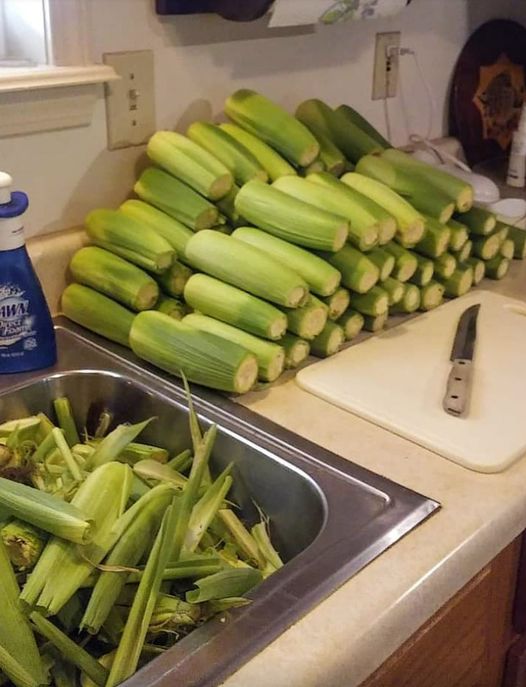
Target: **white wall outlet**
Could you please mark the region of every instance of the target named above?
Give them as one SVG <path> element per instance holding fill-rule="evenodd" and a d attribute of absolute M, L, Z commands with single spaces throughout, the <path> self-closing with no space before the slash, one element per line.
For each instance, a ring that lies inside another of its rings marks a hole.
<path fill-rule="evenodd" d="M 103 54 L 104 63 L 112 66 L 121 78 L 106 84 L 106 104 L 108 139 L 108 146 L 110 150 L 145 144 L 156 129 L 154 78 L 154 69 L 153 54 L 151 50 L 108 53 Z"/>
<path fill-rule="evenodd" d="M 373 90 L 372 99 L 374 100 L 395 97 L 397 92 L 399 63 L 399 52 L 401 37 L 401 32 L 384 32 L 376 34 L 376 39 L 375 56 L 373 78 Z"/>

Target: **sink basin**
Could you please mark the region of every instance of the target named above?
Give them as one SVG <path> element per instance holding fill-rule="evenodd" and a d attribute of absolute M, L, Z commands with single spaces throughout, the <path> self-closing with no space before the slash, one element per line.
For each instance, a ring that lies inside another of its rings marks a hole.
<path fill-rule="evenodd" d="M 225 396 L 197 386 L 191 390 L 203 429 L 215 422 L 220 427 L 211 463 L 212 472 L 217 473 L 229 462 L 234 462 L 234 486 L 229 496 L 240 505 L 242 516 L 249 522 L 257 522 L 256 502 L 270 518 L 272 538 L 286 565 L 251 592 L 252 603 L 213 619 L 187 636 L 166 653 L 152 661 L 126 682 L 127 687 L 149 685 L 190 687 L 218 684 L 300 617 L 439 507 L 439 504 L 349 462 L 285 430 L 238 405 Z M 103 341 L 60 319 L 57 328 L 59 363 L 53 368 L 39 372 L 0 377 L 0 422 L 41 411 L 52 414 L 52 400 L 59 395 L 68 395 L 79 427 L 91 425 L 103 407 L 111 409 L 117 421 L 135 422 L 153 416 L 157 418 L 141 435 L 141 440 L 162 446 L 175 454 L 190 445 L 185 395 L 178 381 L 137 360 L 131 352 Z"/>

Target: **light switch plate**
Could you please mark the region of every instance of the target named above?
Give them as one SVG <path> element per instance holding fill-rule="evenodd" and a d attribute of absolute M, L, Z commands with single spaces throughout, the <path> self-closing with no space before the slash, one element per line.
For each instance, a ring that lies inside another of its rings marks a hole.
<path fill-rule="evenodd" d="M 112 66 L 121 78 L 106 84 L 106 103 L 108 142 L 108 148 L 111 150 L 144 144 L 155 131 L 156 127 L 153 54 L 151 50 L 108 53 L 103 54 L 103 63 Z"/>
<path fill-rule="evenodd" d="M 397 92 L 399 63 L 399 55 L 398 50 L 400 46 L 401 38 L 401 32 L 384 32 L 376 34 L 376 40 L 374 70 L 373 75 L 373 90 L 372 99 L 374 100 L 395 97 Z"/>

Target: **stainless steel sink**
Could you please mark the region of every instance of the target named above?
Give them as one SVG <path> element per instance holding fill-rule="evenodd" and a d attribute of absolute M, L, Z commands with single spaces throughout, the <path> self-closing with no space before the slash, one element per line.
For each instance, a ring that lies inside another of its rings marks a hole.
<path fill-rule="evenodd" d="M 159 685 L 193 687 L 217 684 L 373 559 L 437 509 L 439 504 L 347 461 L 275 425 L 221 395 L 199 387 L 193 387 L 194 402 L 203 426 L 216 422 L 220 429 L 212 460 L 212 469 L 216 472 L 232 460 L 235 465 L 235 489 L 231 496 L 241 507 L 244 519 L 256 522 L 257 514 L 254 501 L 271 517 L 272 536 L 287 565 L 253 590 L 251 604 L 212 620 L 179 642 L 175 647 L 143 668 L 125 684 L 131 686 Z M 190 446 L 185 395 L 178 381 L 137 360 L 130 352 L 90 335 L 59 318 L 57 329 L 59 360 L 57 367 L 35 373 L 0 377 L 0 422 L 40 411 L 52 413 L 52 400 L 59 395 L 69 396 L 79 426 L 89 426 L 102 407 L 110 407 L 117 421 L 138 421 L 154 415 L 157 419 L 141 436 L 145 441 L 161 445 L 174 452 Z"/>

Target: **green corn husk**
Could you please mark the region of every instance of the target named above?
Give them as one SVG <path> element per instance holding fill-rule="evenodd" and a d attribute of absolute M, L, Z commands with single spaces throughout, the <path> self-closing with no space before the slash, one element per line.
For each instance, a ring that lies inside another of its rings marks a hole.
<path fill-rule="evenodd" d="M 183 490 L 187 483 L 187 478 L 182 475 L 170 466 L 160 464 L 156 461 L 149 459 L 143 459 L 133 466 L 134 473 L 144 480 L 155 480 L 168 483 L 173 487 L 179 490 Z"/>
<path fill-rule="evenodd" d="M 455 219 L 468 227 L 471 234 L 481 235 L 484 236 L 490 234 L 496 227 L 496 216 L 491 212 L 481 207 L 473 206 L 468 211 L 458 215 L 455 215 Z"/>
<path fill-rule="evenodd" d="M 328 296 L 334 293 L 339 286 L 341 280 L 341 276 L 337 269 L 317 256 L 304 249 L 289 243 L 279 238 L 253 227 L 239 227 L 233 234 L 233 238 L 258 248 L 285 266 L 291 269 L 305 280 L 312 292 L 321 296 Z"/>
<path fill-rule="evenodd" d="M 466 262 L 467 265 L 473 267 L 473 285 L 476 286 L 481 282 L 485 275 L 486 269 L 486 265 L 484 261 L 470 256 Z"/>
<path fill-rule="evenodd" d="M 61 301 L 62 311 L 67 318 L 91 331 L 119 344 L 129 347 L 129 334 L 135 314 L 111 299 L 90 288 L 77 284 L 69 284 L 62 294 Z"/>
<path fill-rule="evenodd" d="M 47 539 L 44 533 L 37 528 L 18 520 L 13 520 L 0 528 L 0 536 L 6 549 L 11 562 L 19 571 L 26 571 L 32 569 L 37 562 L 43 550 Z"/>
<path fill-rule="evenodd" d="M 230 123 L 220 124 L 220 128 L 225 131 L 251 152 L 267 173 L 270 181 L 274 181 L 282 176 L 290 175 L 295 176 L 298 172 L 280 155 L 269 145 L 259 138 L 241 127 Z"/>
<path fill-rule="evenodd" d="M 143 172 L 136 183 L 134 189 L 140 199 L 154 206 L 159 210 L 167 214 L 194 231 L 209 228 L 218 224 L 219 214 L 217 207 L 197 193 L 187 185 L 161 170 L 151 167 Z"/>
<path fill-rule="evenodd" d="M 257 376 L 257 359 L 243 347 L 211 334 L 198 330 L 182 321 L 176 321 L 161 313 L 151 311 L 139 314 L 134 321 L 130 335 L 130 341 L 133 352 L 139 357 L 172 374 L 179 376 L 185 374 L 190 381 L 221 390 L 245 394 L 254 384 Z"/>
<path fill-rule="evenodd" d="M 342 275 L 342 282 L 344 286 L 359 293 L 364 293 L 370 290 L 377 282 L 379 278 L 379 271 L 375 264 L 364 254 L 347 244 L 335 253 L 320 253 L 321 256 L 340 271 Z"/>
<path fill-rule="evenodd" d="M 181 181 L 202 195 L 211 200 L 215 200 L 220 198 L 230 191 L 233 181 L 232 176 L 229 171 L 220 161 L 199 145 L 181 134 L 169 131 L 158 131 L 148 140 L 147 151 L 148 157 L 155 163 Z"/>
<path fill-rule="evenodd" d="M 38 528 L 63 539 L 82 544 L 88 543 L 92 539 L 94 522 L 89 513 L 77 507 L 75 503 L 68 503 L 45 492 L 4 478 L 0 478 L 0 506 L 14 516 Z"/>
<path fill-rule="evenodd" d="M 372 199 L 396 220 L 397 229 L 395 238 L 404 246 L 412 246 L 422 239 L 424 232 L 424 217 L 409 202 L 386 185 L 376 180 L 355 172 L 344 174 L 341 180 L 350 187 Z"/>
<path fill-rule="evenodd" d="M 176 633 L 184 628 L 193 627 L 197 626 L 198 622 L 201 618 L 201 606 L 194 604 L 190 604 L 177 597 L 165 594 L 161 594 L 158 598 L 151 618 L 148 633 L 153 635 L 165 632 Z"/>
<path fill-rule="evenodd" d="M 89 461 L 89 467 L 97 467 L 115 460 L 136 437 L 146 428 L 153 418 L 131 425 L 120 425 L 116 428 L 97 444 L 96 448 Z"/>
<path fill-rule="evenodd" d="M 188 127 L 187 134 L 190 139 L 204 148 L 221 161 L 231 174 L 237 184 L 242 185 L 253 179 L 257 179 L 263 182 L 268 182 L 268 175 L 255 156 L 243 145 L 223 129 L 213 123 L 200 121 L 195 121 Z"/>
<path fill-rule="evenodd" d="M 450 231 L 449 249 L 455 251 L 459 251 L 462 247 L 469 237 L 469 231 L 467 226 L 456 220 L 451 219 L 446 223 Z"/>
<path fill-rule="evenodd" d="M 258 367 L 258 376 L 260 380 L 272 382 L 282 373 L 284 366 L 284 351 L 278 344 L 255 336 L 238 328 L 205 315 L 193 313 L 183 318 L 183 323 L 192 327 L 199 331 L 214 335 L 242 347 L 256 356 Z"/>
<path fill-rule="evenodd" d="M 205 577 L 220 571 L 223 567 L 223 563 L 221 563 L 218 556 L 217 559 L 191 558 L 181 560 L 175 564 L 168 563 L 163 573 L 162 577 L 163 581 L 171 581 L 181 579 L 189 579 Z M 128 578 L 128 583 L 132 584 L 140 582 L 144 572 L 131 572 Z"/>
<path fill-rule="evenodd" d="M 247 293 L 241 289 L 204 274 L 194 274 L 186 285 L 184 294 L 185 300 L 194 310 L 240 328 L 252 334 L 273 340 L 281 339 L 287 327 L 287 318 L 279 309 L 257 297 Z"/>
<path fill-rule="evenodd" d="M 90 212 L 84 221 L 88 235 L 93 243 L 123 258 L 155 273 L 160 273 L 169 267 L 175 256 L 175 252 L 170 244 L 161 236 L 149 227 L 144 225 L 118 210 L 98 209 Z"/>
<path fill-rule="evenodd" d="M 201 487 L 208 472 L 208 464 L 217 434 L 217 425 L 212 425 L 202 437 L 194 410 L 186 379 L 183 378 L 189 402 L 190 420 L 194 449 L 194 459 L 192 464 L 187 486 L 185 487 L 181 501 L 180 511 L 177 520 L 174 537 L 173 536 L 169 559 L 171 563 L 177 563 L 181 556 L 193 509 L 196 504 Z"/>
<path fill-rule="evenodd" d="M 194 506 L 191 513 L 184 541 L 184 551 L 194 553 L 199 545 L 203 535 L 206 531 L 222 505 L 232 485 L 232 479 L 229 475 L 232 468 L 231 463 L 212 484 L 201 498 Z"/>
<path fill-rule="evenodd" d="M 237 124 L 269 145 L 280 153 L 288 160 L 296 165 L 307 166 L 317 158 L 319 153 L 319 145 L 313 135 L 304 125 L 275 103 L 255 91 L 247 89 L 241 89 L 233 93 L 225 102 L 225 113 Z"/>
<path fill-rule="evenodd" d="M 298 308 L 286 310 L 287 322 L 288 331 L 310 341 L 316 337 L 321 332 L 325 326 L 328 318 L 328 307 L 314 296 L 310 295 L 306 304 Z"/>
<path fill-rule="evenodd" d="M 415 246 L 415 251 L 429 258 L 437 258 L 445 252 L 448 248 L 450 240 L 451 231 L 448 226 L 442 224 L 436 220 L 430 217 L 426 217 L 425 231 L 423 237 Z"/>
<path fill-rule="evenodd" d="M 305 300 L 308 292 L 308 286 L 304 279 L 289 268 L 259 249 L 229 236 L 210 231 L 205 231 L 197 233 L 188 244 L 187 255 L 193 266 L 198 270 L 268 301 L 288 307 L 296 307 Z"/>
<path fill-rule="evenodd" d="M 229 221 L 234 227 L 236 227 L 246 223 L 240 215 L 235 206 L 235 200 L 238 193 L 239 193 L 240 187 L 235 184 L 233 184 L 231 191 L 223 198 L 217 201 L 216 204 L 219 210 Z"/>
<path fill-rule="evenodd" d="M 0 668 L 13 682 L 18 687 L 38 687 L 47 683 L 44 666 L 34 637 L 26 618 L 22 613 L 18 602 L 19 588 L 4 545 L 0 539 L 0 578 L 2 582 L 0 586 L 0 605 L 2 617 L 0 624 Z M 14 660 L 15 657 L 23 659 L 23 666 L 19 666 Z"/>
<path fill-rule="evenodd" d="M 384 328 L 386 324 L 388 317 L 389 312 L 386 312 L 376 316 L 366 315 L 364 317 L 364 329 L 369 332 L 376 333 Z"/>
<path fill-rule="evenodd" d="M 394 242 L 384 245 L 384 249 L 395 258 L 395 265 L 393 270 L 391 276 L 399 281 L 406 282 L 414 275 L 418 267 L 418 261 L 415 253 L 412 252 Z"/>
<path fill-rule="evenodd" d="M 416 311 L 420 307 L 421 301 L 421 297 L 419 288 L 412 284 L 404 283 L 405 289 L 404 294 L 401 300 L 392 306 L 391 312 L 408 314 Z"/>
<path fill-rule="evenodd" d="M 516 227 L 510 225 L 508 236 L 513 241 L 514 245 L 514 259 L 524 259 L 526 256 L 526 230 Z"/>
<path fill-rule="evenodd" d="M 500 236 L 494 233 L 483 236 L 472 236 L 472 256 L 485 260 L 489 260 L 497 256 L 500 248 Z"/>
<path fill-rule="evenodd" d="M 311 341 L 311 352 L 314 356 L 321 357 L 327 357 L 338 352 L 345 340 L 345 335 L 342 327 L 334 321 L 328 320 L 324 328 L 320 334 Z"/>
<path fill-rule="evenodd" d="M 349 290 L 343 287 L 339 287 L 331 296 L 319 298 L 329 308 L 328 315 L 329 320 L 337 320 L 345 311 L 349 307 L 350 301 L 350 294 Z"/>
<path fill-rule="evenodd" d="M 380 287 L 386 292 L 388 296 L 389 306 L 393 305 L 400 301 L 403 297 L 404 293 L 404 283 L 400 281 L 390 277 L 389 277 L 381 283 Z"/>
<path fill-rule="evenodd" d="M 446 280 L 439 280 L 445 287 L 444 295 L 449 298 L 455 298 L 463 295 L 469 291 L 473 282 L 473 270 L 471 266 L 458 265 L 454 273 Z"/>
<path fill-rule="evenodd" d="M 329 173 L 312 173 L 305 179 L 294 177 L 284 177 L 273 183 L 272 187 L 301 202 L 306 203 L 323 211 L 327 211 L 348 221 L 349 225 L 348 241 L 358 249 L 366 251 L 374 247 L 378 242 L 378 230 L 376 218 L 369 213 L 364 205 L 349 188 L 334 178 L 332 184 L 327 182 L 326 175 Z M 311 183 L 311 179 L 319 179 L 319 183 Z"/>
<path fill-rule="evenodd" d="M 379 131 L 357 111 L 351 107 L 345 104 L 343 104 L 334 109 L 335 111 L 341 113 L 344 117 L 370 136 L 383 148 L 387 149 L 392 147 L 389 141 L 381 135 Z"/>
<path fill-rule="evenodd" d="M 17 687 L 36 687 L 49 683 L 48 679 L 44 682 L 38 682 L 15 657 L 7 651 L 0 645 L 0 678 L 1 684 L 8 683 L 8 685 L 13 684 Z"/>
<path fill-rule="evenodd" d="M 471 185 L 465 181 L 447 173 L 400 150 L 389 148 L 382 153 L 382 158 L 387 160 L 398 169 L 412 172 L 428 179 L 440 192 L 445 193 L 455 202 L 456 207 L 459 212 L 464 213 L 472 206 L 474 193 Z M 461 217 L 459 221 L 463 221 Z"/>
<path fill-rule="evenodd" d="M 505 258 L 509 260 L 513 259 L 515 250 L 515 245 L 512 239 L 505 239 L 502 243 L 500 249 L 500 255 Z"/>
<path fill-rule="evenodd" d="M 380 286 L 374 286 L 371 290 L 364 294 L 352 294 L 352 302 L 353 308 L 365 315 L 378 316 L 388 311 L 389 303 L 389 297 L 386 291 Z"/>
<path fill-rule="evenodd" d="M 218 511 L 218 517 L 220 521 L 227 529 L 232 536 L 239 549 L 240 549 L 247 561 L 254 563 L 262 569 L 265 565 L 265 560 L 255 540 L 236 514 L 231 509 L 222 509 Z"/>
<path fill-rule="evenodd" d="M 395 267 L 395 257 L 383 248 L 377 247 L 368 252 L 367 256 L 376 266 L 380 272 L 379 280 L 382 282 L 390 277 Z"/>
<path fill-rule="evenodd" d="M 194 272 L 187 266 L 177 261 L 175 261 L 168 270 L 161 275 L 158 275 L 157 280 L 164 292 L 173 297 L 179 297 L 183 295 L 185 286 Z"/>
<path fill-rule="evenodd" d="M 321 131 L 332 140 L 351 162 L 356 163 L 365 155 L 383 150 L 383 148 L 376 139 L 372 137 L 365 131 L 352 122 L 340 111 L 334 111 L 320 99 L 310 99 L 301 103 L 296 110 L 296 118 L 306 126 Z"/>
<path fill-rule="evenodd" d="M 310 128 L 319 144 L 320 148 L 319 159 L 327 172 L 336 177 L 340 177 L 346 170 L 346 159 L 344 154 L 336 145 L 328 135 L 314 125 Z"/>
<path fill-rule="evenodd" d="M 473 242 L 468 239 L 463 245 L 459 251 L 455 251 L 451 250 L 451 254 L 452 253 L 456 259 L 458 263 L 462 263 L 466 261 L 471 255 L 473 247 Z"/>
<path fill-rule="evenodd" d="M 36 608 L 52 615 L 57 613 L 63 607 L 89 576 L 94 565 L 98 564 L 115 542 L 115 534 L 113 528 L 124 511 L 131 489 L 131 470 L 126 464 L 111 462 L 96 468 L 80 486 L 72 501 L 72 505 L 77 506 L 96 522 L 91 543 L 79 548 L 75 544 L 53 537 L 46 546 L 37 564 L 29 577 L 20 597 L 23 604 L 30 608 Z"/>
<path fill-rule="evenodd" d="M 455 208 L 455 204 L 449 195 L 436 188 L 429 178 L 417 171 L 398 168 L 385 158 L 372 155 L 366 155 L 359 160 L 356 168 L 356 172 L 372 178 L 388 186 L 410 202 L 414 208 L 435 218 L 442 223 L 448 222 Z"/>
<path fill-rule="evenodd" d="M 31 621 L 41 635 L 51 642 L 65 659 L 75 665 L 100 687 L 104 687 L 108 676 L 108 670 L 103 666 L 84 649 L 72 640 L 55 625 L 35 611 L 30 617 Z"/>
<path fill-rule="evenodd" d="M 422 311 L 428 311 L 437 307 L 443 302 L 444 286 L 436 281 L 433 280 L 420 288 L 420 304 L 419 309 Z"/>
<path fill-rule="evenodd" d="M 136 516 L 124 531 L 119 540 L 105 561 L 105 566 L 132 567 L 137 565 L 142 558 L 157 534 L 164 514 L 173 497 L 173 490 L 168 486 L 162 485 L 154 488 L 136 502 L 137 510 Z M 121 572 L 111 572 L 107 570 L 101 573 L 96 583 L 80 624 L 81 629 L 85 628 L 92 634 L 97 634 L 106 620 L 122 589 L 127 582 L 128 574 Z"/>
<path fill-rule="evenodd" d="M 176 298 L 163 295 L 161 295 L 158 300 L 154 309 L 165 314 L 172 318 L 180 321 L 184 316 L 190 312 L 190 308 L 184 303 Z"/>
<path fill-rule="evenodd" d="M 310 346 L 309 342 L 291 333 L 287 332 L 280 341 L 280 345 L 284 348 L 285 354 L 285 369 L 295 369 L 309 356 L 310 350 Z"/>
<path fill-rule="evenodd" d="M 250 181 L 242 187 L 235 199 L 235 206 L 239 213 L 251 223 L 285 241 L 308 248 L 335 252 L 344 245 L 349 233 L 349 223 L 344 217 L 308 204 L 260 181 Z M 283 177 L 281 181 L 295 178 L 293 177 Z"/>
<path fill-rule="evenodd" d="M 82 479 L 82 474 L 78 465 L 72 454 L 70 449 L 64 437 L 63 431 L 58 428 L 54 428 L 51 435 L 52 435 L 57 448 L 61 455 L 65 465 L 66 465 L 72 477 L 76 482 L 80 482 Z"/>
<path fill-rule="evenodd" d="M 258 545 L 258 547 L 266 560 L 267 565 L 271 567 L 273 572 L 283 567 L 284 563 L 276 550 L 272 544 L 269 534 L 267 520 L 258 523 L 251 528 L 251 534 Z"/>
<path fill-rule="evenodd" d="M 442 279 L 448 279 L 452 275 L 456 268 L 457 264 L 457 260 L 452 254 L 445 252 L 433 261 L 434 267 L 434 275 Z"/>
<path fill-rule="evenodd" d="M 417 258 L 418 264 L 416 271 L 409 281 L 414 284 L 420 287 L 424 286 L 430 282 L 434 273 L 434 265 L 433 261 L 417 254 L 415 254 Z"/>
<path fill-rule="evenodd" d="M 177 257 L 184 260 L 185 248 L 188 241 L 193 234 L 191 230 L 183 224 L 169 215 L 146 202 L 134 199 L 131 199 L 124 202 L 119 209 L 124 214 L 133 218 L 137 221 L 150 227 L 160 235 L 173 247 L 176 252 Z"/>
<path fill-rule="evenodd" d="M 201 603 L 205 601 L 216 600 L 233 597 L 238 597 L 243 595 L 262 581 L 263 577 L 262 573 L 258 570 L 251 568 L 239 568 L 241 569 L 226 570 L 196 581 L 196 585 L 198 589 L 190 591 L 186 593 L 186 601 L 193 604 Z"/>
<path fill-rule="evenodd" d="M 505 258 L 501 255 L 498 255 L 493 258 L 487 261 L 485 266 L 486 268 L 486 276 L 491 279 L 498 280 L 503 278 L 507 274 L 510 264 L 510 260 Z"/>
<path fill-rule="evenodd" d="M 63 431 L 66 441 L 70 447 L 80 443 L 80 439 L 78 433 L 69 400 L 67 397 L 61 397 L 54 400 L 53 403 L 54 408 L 59 424 Z"/>
<path fill-rule="evenodd" d="M 146 565 L 144 574 L 141 580 L 127 619 L 120 642 L 115 655 L 105 687 L 115 687 L 134 673 L 137 667 L 159 591 L 162 579 L 162 574 L 169 559 L 170 545 L 175 535 L 176 522 L 179 512 L 172 504 L 166 510 Z"/>
<path fill-rule="evenodd" d="M 393 216 L 371 198 L 363 194 L 327 173 L 315 173 L 307 175 L 307 181 L 329 189 L 334 193 L 338 195 L 343 207 L 347 209 L 349 219 L 352 227 L 363 228 L 374 227 L 378 236 L 378 244 L 383 245 L 393 239 L 396 233 L 397 225 Z"/>
<path fill-rule="evenodd" d="M 136 311 L 144 310 L 153 307 L 159 295 L 159 289 L 154 279 L 140 268 L 130 262 L 107 250 L 93 245 L 79 249 L 73 256 L 70 262 L 69 268 L 74 280 L 79 283 L 89 287 L 117 301 L 126 307 Z"/>
<path fill-rule="evenodd" d="M 350 340 L 354 339 L 364 327 L 364 315 L 353 309 L 348 309 L 338 319 L 336 323 L 343 328 L 345 339 Z"/>

